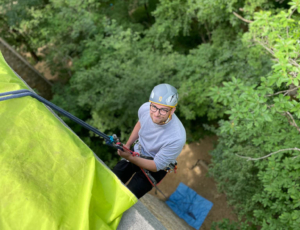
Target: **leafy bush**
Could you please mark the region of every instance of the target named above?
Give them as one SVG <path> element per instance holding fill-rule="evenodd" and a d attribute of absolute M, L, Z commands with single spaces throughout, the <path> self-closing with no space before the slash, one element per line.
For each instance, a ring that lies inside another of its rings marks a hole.
<path fill-rule="evenodd" d="M 271 72 L 254 84 L 239 78 L 232 78 L 231 82 L 224 82 L 222 87 L 212 87 L 211 96 L 215 102 L 225 106 L 229 119 L 220 121 L 220 128 L 216 131 L 219 138 L 219 143 L 216 149 L 212 152 L 214 165 L 210 172 L 218 182 L 219 189 L 227 194 L 230 203 L 234 205 L 239 216 L 256 225 L 260 225 L 264 229 L 297 229 L 300 225 L 300 201 L 299 197 L 300 177 L 299 136 L 300 131 L 299 124 L 300 115 L 299 92 L 300 69 L 299 60 L 299 42 L 298 17 L 293 15 L 297 10 L 300 14 L 300 2 L 295 0 L 290 3 L 291 7 L 288 11 L 281 11 L 277 14 L 262 11 L 255 14 L 255 21 L 251 22 L 249 32 L 244 35 L 245 42 L 250 45 L 251 41 L 262 46 L 273 56 L 274 60 Z"/>

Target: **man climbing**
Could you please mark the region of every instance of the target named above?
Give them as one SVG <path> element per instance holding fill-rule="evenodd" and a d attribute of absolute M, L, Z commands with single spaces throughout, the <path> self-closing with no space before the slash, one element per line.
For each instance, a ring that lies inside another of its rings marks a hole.
<path fill-rule="evenodd" d="M 125 146 L 128 150 L 132 144 L 137 140 L 138 140 L 134 147 L 134 151 L 139 153 L 147 158 L 135 157 L 128 151 L 124 151 L 118 150 L 118 154 L 124 158 L 116 164 L 113 171 L 120 179 L 124 184 L 132 177 L 127 186 L 136 197 L 140 198 L 145 194 L 152 189 L 152 185 L 141 169 L 145 169 L 156 182 L 159 183 L 167 173 L 165 169 L 174 164 L 184 145 L 186 140 L 186 133 L 184 128 L 178 117 L 174 114 L 178 100 L 178 94 L 176 89 L 172 86 L 168 84 L 162 84 L 155 86 L 151 93 L 149 102 L 145 103 L 139 108 L 138 113 L 139 120 L 136 124 Z"/>

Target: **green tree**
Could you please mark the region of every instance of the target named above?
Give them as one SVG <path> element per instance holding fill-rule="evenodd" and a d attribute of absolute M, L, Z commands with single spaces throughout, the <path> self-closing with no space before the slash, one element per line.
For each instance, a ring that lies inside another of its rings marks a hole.
<path fill-rule="evenodd" d="M 33 38 L 37 36 L 37 31 L 31 30 L 24 30 L 21 25 L 24 20 L 32 20 L 34 19 L 31 14 L 31 10 L 36 9 L 42 9 L 46 7 L 48 3 L 48 0 L 31 0 L 17 1 L 19 2 L 8 0 L 0 0 L 0 36 L 3 38 L 11 45 L 21 52 L 30 52 L 30 53 L 35 63 L 42 59 L 37 54 L 37 49 L 40 48 L 33 43 Z"/>
<path fill-rule="evenodd" d="M 300 223 L 299 198 L 300 180 L 299 135 L 300 131 L 299 124 L 300 115 L 299 92 L 300 69 L 299 60 L 299 15 L 294 15 L 296 11 L 300 14 L 300 2 L 296 0 L 290 2 L 291 8 L 276 14 L 266 11 L 262 11 L 255 14 L 254 21 L 250 23 L 250 31 L 243 36 L 247 45 L 255 43 L 263 47 L 272 55 L 274 64 L 270 73 L 260 79 L 258 83 L 249 83 L 240 78 L 232 78 L 231 82 L 224 82 L 224 87 L 212 87 L 211 96 L 215 102 L 223 104 L 226 108 L 229 119 L 220 122 L 220 128 L 216 131 L 220 139 L 217 149 L 212 152 L 214 165 L 210 172 L 219 183 L 219 188 L 227 194 L 230 201 L 236 208 L 239 215 L 254 224 L 262 226 L 262 229 L 297 229 Z"/>
<path fill-rule="evenodd" d="M 218 144 L 213 153 L 213 166 L 210 171 L 218 182 L 220 190 L 226 193 L 230 203 L 235 206 L 238 213 L 246 222 L 241 224 L 225 222 L 220 223 L 219 227 L 231 229 L 237 228 L 246 229 L 249 221 L 266 229 L 287 227 L 291 229 L 298 225 L 299 201 L 298 197 L 299 179 L 298 137 L 299 133 L 299 60 L 298 1 L 292 1 L 292 9 L 285 1 L 251 0 L 212 0 L 171 0 L 118 1 L 32 0 L 20 1 L 2 0 L 0 22 L 3 27 L 1 31 L 10 30 L 5 36 L 18 47 L 26 47 L 34 52 L 43 47 L 44 58 L 55 73 L 59 73 L 60 83 L 54 87 L 55 96 L 53 102 L 108 134 L 117 133 L 125 141 L 137 120 L 137 111 L 140 105 L 148 100 L 149 94 L 154 85 L 164 82 L 172 84 L 179 89 L 180 101 L 177 111 L 189 134 L 195 138 L 200 131 L 194 121 L 220 119 L 218 127 L 209 128 L 219 136 Z M 117 159 L 117 154 L 108 154 L 109 149 L 102 145 L 102 141 L 88 132 L 66 120 L 73 130 L 111 167 Z M 23 40 L 14 41 L 18 34 L 26 38 L 28 46 Z"/>

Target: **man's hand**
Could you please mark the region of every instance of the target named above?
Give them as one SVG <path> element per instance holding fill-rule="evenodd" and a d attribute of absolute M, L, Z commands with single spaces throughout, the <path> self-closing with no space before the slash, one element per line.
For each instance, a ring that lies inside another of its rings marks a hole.
<path fill-rule="evenodd" d="M 128 150 L 124 149 L 127 148 L 128 149 L 131 147 L 124 145 L 125 148 L 124 148 L 123 147 L 124 151 L 118 149 L 118 155 L 126 159 L 126 160 L 130 160 L 128 159 L 131 158 L 132 155 L 131 154 Z"/>
<path fill-rule="evenodd" d="M 153 172 L 157 172 L 156 164 L 155 164 L 154 160 L 142 159 L 144 158 L 137 157 L 133 157 L 130 151 L 129 151 L 124 148 L 130 149 L 130 146 L 126 145 L 123 146 L 124 151 L 118 149 L 118 155 L 124 158 L 134 164 L 142 168 L 149 170 Z"/>

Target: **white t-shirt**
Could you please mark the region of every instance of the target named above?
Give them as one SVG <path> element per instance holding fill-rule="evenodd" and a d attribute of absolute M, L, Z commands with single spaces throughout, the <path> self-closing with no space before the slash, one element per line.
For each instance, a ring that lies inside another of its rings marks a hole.
<path fill-rule="evenodd" d="M 153 157 L 156 165 L 157 170 L 162 170 L 166 168 L 170 163 L 174 163 L 176 159 L 180 153 L 186 141 L 186 132 L 181 122 L 175 114 L 172 115 L 172 119 L 166 124 L 162 125 L 154 124 L 150 116 L 150 102 L 145 103 L 139 108 L 138 115 L 141 126 L 139 133 L 139 141 L 141 145 L 142 149 L 141 154 L 148 156 Z M 139 152 L 139 144 L 136 144 L 133 149 L 137 152 Z"/>

